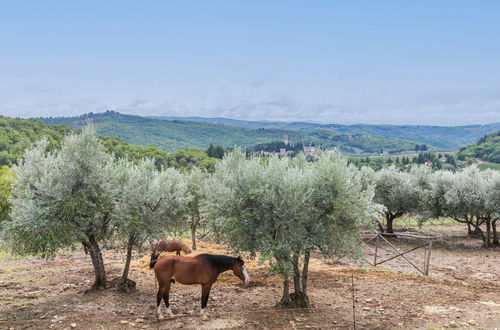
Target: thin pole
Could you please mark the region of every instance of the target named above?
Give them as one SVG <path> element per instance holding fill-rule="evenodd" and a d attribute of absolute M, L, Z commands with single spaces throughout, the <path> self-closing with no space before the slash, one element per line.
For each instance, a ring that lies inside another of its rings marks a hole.
<path fill-rule="evenodd" d="M 432 248 L 432 241 L 430 241 L 429 244 L 429 250 L 427 256 L 427 263 L 425 271 L 425 275 L 428 275 L 429 274 L 430 260 Z"/>
<path fill-rule="evenodd" d="M 377 264 L 377 257 L 379 242 L 379 235 L 381 234 L 377 234 L 376 241 L 375 249 L 374 262 L 374 266 L 378 265 Z"/>
<path fill-rule="evenodd" d="M 355 308 L 355 295 L 354 290 L 355 292 L 354 285 L 354 270 L 352 269 L 351 277 L 352 291 L 352 301 L 353 319 L 353 328 L 354 330 L 356 329 L 356 325 Z"/>

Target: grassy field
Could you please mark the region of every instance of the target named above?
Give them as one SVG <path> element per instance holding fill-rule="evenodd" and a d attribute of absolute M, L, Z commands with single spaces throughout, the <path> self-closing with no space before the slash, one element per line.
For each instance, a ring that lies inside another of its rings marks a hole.
<path fill-rule="evenodd" d="M 492 169 L 500 171 L 500 164 L 494 163 L 490 163 L 485 162 L 478 164 L 478 168 L 482 170 L 491 169 Z"/>

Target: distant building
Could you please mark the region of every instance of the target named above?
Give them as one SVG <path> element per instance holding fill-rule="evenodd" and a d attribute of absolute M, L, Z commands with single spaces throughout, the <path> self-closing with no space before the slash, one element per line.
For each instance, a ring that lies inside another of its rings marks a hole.
<path fill-rule="evenodd" d="M 303 151 L 305 155 L 316 156 L 317 154 L 317 148 L 313 146 L 304 146 L 303 149 Z"/>
<path fill-rule="evenodd" d="M 439 158 L 439 161 L 442 163 L 446 163 L 448 161 L 448 157 L 442 156 L 444 157 Z"/>
<path fill-rule="evenodd" d="M 281 156 L 285 156 L 287 153 L 286 148 L 280 148 L 279 155 Z"/>
<path fill-rule="evenodd" d="M 425 162 L 424 165 L 430 167 L 434 166 L 433 165 L 433 162 L 427 161 L 429 162 Z"/>
<path fill-rule="evenodd" d="M 289 144 L 289 139 L 288 134 L 284 134 L 283 137 L 283 141 L 285 145 L 289 145 L 290 143 Z"/>

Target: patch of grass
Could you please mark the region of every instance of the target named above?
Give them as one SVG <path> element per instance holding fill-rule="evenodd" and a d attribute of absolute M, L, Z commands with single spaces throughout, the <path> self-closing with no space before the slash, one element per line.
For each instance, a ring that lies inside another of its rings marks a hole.
<path fill-rule="evenodd" d="M 0 250 L 0 261 L 18 260 L 21 259 L 21 258 L 22 257 L 13 255 L 6 251 Z"/>
<path fill-rule="evenodd" d="M 428 228 L 457 223 L 453 219 L 449 218 L 432 218 L 424 220 L 419 219 L 415 217 L 411 217 L 401 218 L 395 219 L 395 225 L 410 228 Z"/>
<path fill-rule="evenodd" d="M 494 163 L 488 163 L 485 162 L 478 164 L 478 168 L 481 170 L 491 169 L 495 170 L 500 171 L 500 164 Z"/>

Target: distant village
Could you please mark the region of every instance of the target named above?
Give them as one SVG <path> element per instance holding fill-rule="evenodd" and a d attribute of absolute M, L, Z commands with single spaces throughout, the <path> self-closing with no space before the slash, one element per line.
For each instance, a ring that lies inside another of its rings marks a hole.
<path fill-rule="evenodd" d="M 301 151 L 306 155 L 315 157 L 317 154 L 318 148 L 314 146 L 304 146 L 300 143 L 294 144 L 290 143 L 287 133 L 282 137 L 282 141 L 272 143 L 268 143 L 264 144 L 258 142 L 254 148 L 257 154 L 265 156 L 270 155 L 277 155 L 282 156 L 293 155 L 300 151 Z"/>

